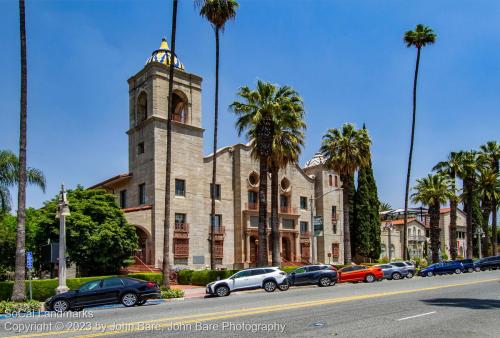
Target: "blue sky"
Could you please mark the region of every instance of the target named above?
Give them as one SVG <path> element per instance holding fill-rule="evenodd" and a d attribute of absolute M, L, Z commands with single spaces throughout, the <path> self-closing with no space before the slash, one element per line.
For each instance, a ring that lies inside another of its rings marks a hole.
<path fill-rule="evenodd" d="M 373 140 L 373 162 L 380 198 L 397 208 L 403 205 L 405 176 L 409 143 L 412 80 L 416 53 L 402 43 L 403 33 L 421 23 L 431 26 L 438 35 L 437 44 L 423 49 L 420 75 L 413 179 L 426 175 L 437 161 L 444 159 L 451 150 L 470 149 L 500 136 L 500 1 L 381 1 L 242 0 L 236 20 L 228 24 L 221 41 L 220 146 L 243 141 L 234 131 L 234 117 L 227 109 L 240 85 L 254 85 L 257 79 L 293 86 L 304 99 L 307 116 L 306 146 L 301 157 L 301 165 L 316 152 L 327 129 L 339 127 L 345 122 L 354 122 L 359 128 L 365 122 Z M 150 53 L 158 47 L 162 37 L 170 37 L 171 1 L 32 1 L 27 2 L 28 67 L 29 74 L 28 119 L 28 165 L 44 170 L 49 185 L 45 194 L 33 187 L 28 190 L 27 205 L 38 207 L 57 192 L 61 181 L 70 187 L 80 184 L 88 186 L 127 170 L 128 93 L 126 80 L 141 69 Z M 203 122 L 205 129 L 205 153 L 209 153 L 212 136 L 214 69 L 214 34 L 209 24 L 200 18 L 191 0 L 181 0 L 179 4 L 177 52 L 187 71 L 203 76 Z M 19 115 L 19 31 L 17 2 L 2 0 L 0 16 L 0 115 L 0 148 L 17 152 Z"/>

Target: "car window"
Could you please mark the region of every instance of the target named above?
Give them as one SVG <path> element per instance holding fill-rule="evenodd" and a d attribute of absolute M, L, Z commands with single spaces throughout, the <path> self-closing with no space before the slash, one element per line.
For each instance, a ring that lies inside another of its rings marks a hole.
<path fill-rule="evenodd" d="M 353 271 L 353 267 L 345 267 L 341 269 L 340 268 L 340 272 L 349 272 Z"/>
<path fill-rule="evenodd" d="M 264 269 L 253 269 L 255 270 L 251 270 L 252 276 L 261 275 L 266 273 Z"/>
<path fill-rule="evenodd" d="M 246 271 L 241 271 L 234 275 L 234 278 L 238 278 L 247 277 L 251 276 L 252 273 L 251 270 L 244 270 Z"/>
<path fill-rule="evenodd" d="M 110 287 L 123 286 L 121 279 L 117 278 L 110 278 L 108 279 L 104 279 L 103 282 L 103 287 Z"/>
<path fill-rule="evenodd" d="M 305 268 L 299 268 L 294 271 L 296 273 L 302 273 L 306 272 Z"/>
<path fill-rule="evenodd" d="M 367 268 L 366 266 L 354 266 L 353 269 L 355 271 L 359 270 L 363 270 Z"/>
<path fill-rule="evenodd" d="M 101 286 L 101 280 L 97 280 L 86 283 L 79 288 L 80 291 L 89 291 L 99 289 Z"/>
<path fill-rule="evenodd" d="M 380 267 L 383 269 L 390 269 L 393 267 L 390 265 L 381 265 Z"/>
<path fill-rule="evenodd" d="M 310 272 L 319 271 L 320 269 L 320 267 L 318 266 L 309 266 L 308 268 L 307 266 L 307 271 Z"/>
<path fill-rule="evenodd" d="M 264 269 L 265 271 L 265 273 L 272 273 L 276 271 L 272 269 L 271 269 Z"/>
<path fill-rule="evenodd" d="M 390 263 L 393 265 L 399 267 L 404 267 L 405 265 L 404 263 L 400 262 L 393 262 L 395 263 Z"/>
<path fill-rule="evenodd" d="M 135 279 L 127 278 L 122 278 L 122 283 L 123 281 L 124 285 L 132 285 L 140 283 L 141 281 Z"/>

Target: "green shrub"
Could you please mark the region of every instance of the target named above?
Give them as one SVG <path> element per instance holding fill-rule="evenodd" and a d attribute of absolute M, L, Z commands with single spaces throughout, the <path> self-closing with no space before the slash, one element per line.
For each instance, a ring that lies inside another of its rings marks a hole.
<path fill-rule="evenodd" d="M 135 278 L 148 281 L 155 282 L 159 285 L 162 285 L 163 281 L 163 275 L 160 273 L 130 273 L 132 274 L 128 274 L 127 277 Z"/>
<path fill-rule="evenodd" d="M 186 270 L 182 270 L 178 271 L 177 276 L 177 282 L 184 285 L 191 284 L 191 279 L 193 272 L 193 270 L 184 269 Z"/>
<path fill-rule="evenodd" d="M 209 283 L 215 281 L 219 279 L 225 279 L 229 277 L 235 273 L 240 270 L 199 270 L 197 271 L 193 271 L 191 275 L 191 284 L 195 285 L 204 286 Z"/>
<path fill-rule="evenodd" d="M 15 313 L 39 311 L 41 310 L 41 303 L 37 301 L 33 300 L 32 301 L 20 302 L 0 301 L 0 314 L 13 314 Z"/>
<path fill-rule="evenodd" d="M 442 260 L 448 260 L 448 256 L 444 251 L 441 255 Z"/>
<path fill-rule="evenodd" d="M 377 262 L 380 264 L 385 264 L 389 263 L 389 258 L 386 256 L 383 257 L 378 259 Z"/>
<path fill-rule="evenodd" d="M 162 299 L 181 298 L 184 296 L 184 291 L 179 289 L 174 289 L 162 288 L 161 291 L 161 297 Z"/>
<path fill-rule="evenodd" d="M 298 268 L 300 267 L 298 266 L 283 266 L 282 265 L 281 270 L 287 273 L 289 273 Z"/>

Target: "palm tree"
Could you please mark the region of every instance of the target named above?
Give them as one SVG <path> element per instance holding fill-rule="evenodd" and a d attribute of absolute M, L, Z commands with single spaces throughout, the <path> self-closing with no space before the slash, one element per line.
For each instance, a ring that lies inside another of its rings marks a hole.
<path fill-rule="evenodd" d="M 456 194 L 456 175 L 459 165 L 458 156 L 456 152 L 451 152 L 449 155 L 447 160 L 439 162 L 433 169 L 439 173 L 448 177 L 450 182 L 450 187 L 452 192 L 450 200 L 449 199 L 450 205 L 450 235 L 450 255 L 453 261 L 457 256 L 457 212 L 458 198 Z"/>
<path fill-rule="evenodd" d="M 481 198 L 481 206 L 483 218 L 483 223 L 482 221 L 484 236 L 482 239 L 482 253 L 484 257 L 488 255 L 488 248 L 490 241 L 488 225 L 493 206 L 493 201 L 498 195 L 500 184 L 500 177 L 498 172 L 494 169 L 487 165 L 483 165 L 479 170 L 478 187 Z"/>
<path fill-rule="evenodd" d="M 212 191 L 211 196 L 211 224 L 210 257 L 211 269 L 216 269 L 216 264 L 214 252 L 215 248 L 213 239 L 215 230 L 215 195 L 216 179 L 217 159 L 216 154 L 217 150 L 218 130 L 218 103 L 219 81 L 219 33 L 224 30 L 224 26 L 228 20 L 233 19 L 236 15 L 236 10 L 239 5 L 237 1 L 233 0 L 197 0 L 197 4 L 200 8 L 200 15 L 204 17 L 209 21 L 213 28 L 215 33 L 216 51 L 216 61 L 215 66 L 216 72 L 214 112 L 214 133 L 213 146 L 212 169 L 212 182 L 211 187 Z"/>
<path fill-rule="evenodd" d="M 440 223 L 440 206 L 448 201 L 452 197 L 453 193 L 450 189 L 450 185 L 447 177 L 440 174 L 429 174 L 427 177 L 417 180 L 417 184 L 414 188 L 415 192 L 412 196 L 412 201 L 415 203 L 421 203 L 429 207 L 430 221 L 431 243 L 432 259 L 433 263 L 437 263 L 439 260 L 440 234 L 439 221 Z"/>
<path fill-rule="evenodd" d="M 230 108 L 238 117 L 236 123 L 236 127 L 239 135 L 245 132 L 252 148 L 251 153 L 253 158 L 259 161 L 259 175 L 260 179 L 259 184 L 258 200 L 259 208 L 259 222 L 258 229 L 259 233 L 258 258 L 258 265 L 263 266 L 268 264 L 267 242 L 267 176 L 272 162 L 273 146 L 276 133 L 275 130 L 278 123 L 281 112 L 288 110 L 287 106 L 291 105 L 291 101 L 295 100 L 296 93 L 287 86 L 277 87 L 270 83 L 264 82 L 259 80 L 257 83 L 257 88 L 253 90 L 246 86 L 240 88 L 237 95 L 243 100 L 231 103 Z"/>
<path fill-rule="evenodd" d="M 482 155 L 490 160 L 493 168 L 497 172 L 499 172 L 500 150 L 500 145 L 495 141 L 490 141 L 480 147 Z M 492 231 L 491 244 L 493 248 L 493 255 L 498 255 L 498 248 L 497 225 L 497 217 L 498 203 L 500 199 L 497 195 L 493 194 L 491 202 L 492 214 Z"/>
<path fill-rule="evenodd" d="M 407 249 L 407 230 L 408 208 L 408 201 L 410 184 L 411 168 L 413 151 L 416 116 L 416 102 L 418 73 L 420 60 L 421 48 L 429 44 L 433 44 L 435 42 L 436 36 L 431 28 L 430 28 L 419 23 L 414 31 L 407 31 L 404 36 L 404 41 L 409 48 L 413 46 L 417 48 L 417 56 L 414 76 L 413 89 L 413 107 L 412 122 L 410 146 L 406 181 L 405 196 L 404 221 L 404 227 L 403 248 L 404 246 L 403 258 L 408 260 Z"/>
<path fill-rule="evenodd" d="M 0 150 L 0 213 L 4 213 L 9 211 L 11 207 L 11 201 L 9 188 L 13 187 L 18 184 L 19 174 L 19 161 L 17 157 L 13 152 L 5 150 Z M 26 170 L 27 183 L 38 186 L 45 192 L 46 180 L 41 170 L 28 167 Z"/>
<path fill-rule="evenodd" d="M 389 211 L 392 210 L 392 206 L 389 203 L 383 202 L 381 204 L 380 202 L 379 208 L 379 212 Z"/>
<path fill-rule="evenodd" d="M 467 246 L 467 258 L 472 258 L 473 254 L 473 219 L 472 206 L 476 187 L 478 163 L 478 154 L 474 151 L 462 151 L 457 154 L 457 160 L 459 164 L 456 174 L 463 182 L 463 187 L 462 200 L 464 204 L 464 210 L 466 213 Z"/>
<path fill-rule="evenodd" d="M 278 206 L 279 190 L 278 178 L 280 169 L 286 168 L 287 165 L 297 163 L 299 156 L 304 145 L 304 131 L 306 127 L 304 120 L 304 109 L 302 100 L 298 94 L 291 88 L 285 86 L 281 88 L 285 91 L 281 96 L 283 99 L 281 103 L 281 110 L 277 112 L 275 119 L 275 134 L 273 140 L 272 157 L 270 165 L 271 179 L 271 227 L 272 249 L 272 266 L 281 266 L 281 260 L 279 247 L 280 243 Z"/>
<path fill-rule="evenodd" d="M 178 0 L 173 0 L 172 18 L 171 37 L 171 47 L 169 69 L 168 105 L 167 128 L 167 139 L 166 162 L 165 184 L 164 227 L 164 235 L 163 258 L 162 268 L 163 278 L 163 286 L 170 288 L 170 201 L 171 179 L 171 170 L 172 172 L 171 161 L 172 135 L 172 126 L 173 96 L 174 59 L 175 55 L 176 39 L 176 28 L 177 14 Z"/>
<path fill-rule="evenodd" d="M 24 0 L 19 0 L 20 18 L 20 34 L 21 56 L 21 88 L 20 111 L 20 128 L 19 151 L 18 188 L 17 232 L 16 241 L 15 274 L 15 281 L 11 297 L 13 301 L 21 301 L 25 299 L 25 243 L 26 189 L 26 184 L 27 178 L 26 171 L 27 125 L 27 68 L 26 45 L 25 3 Z"/>
<path fill-rule="evenodd" d="M 342 181 L 343 199 L 344 257 L 344 264 L 349 264 L 351 261 L 351 246 L 349 222 L 349 182 L 353 180 L 353 176 L 356 170 L 370 164 L 370 149 L 371 141 L 366 129 L 356 130 L 353 124 L 347 123 L 340 129 L 329 129 L 323 137 L 322 145 L 320 150 L 325 158 L 325 163 L 326 167 L 334 170 L 340 175 Z"/>

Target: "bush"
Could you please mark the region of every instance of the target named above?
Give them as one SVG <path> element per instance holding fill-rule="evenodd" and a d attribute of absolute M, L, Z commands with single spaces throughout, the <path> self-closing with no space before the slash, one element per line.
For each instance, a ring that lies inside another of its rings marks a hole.
<path fill-rule="evenodd" d="M 192 275 L 194 271 L 192 270 L 184 269 L 186 270 L 182 270 L 178 271 L 177 276 L 177 282 L 180 284 L 185 284 L 183 285 L 191 284 L 191 281 Z"/>
<path fill-rule="evenodd" d="M 221 279 L 225 279 L 229 277 L 240 270 L 199 270 L 197 271 L 193 271 L 191 275 L 191 284 L 195 285 L 204 286 L 209 283 Z"/>
<path fill-rule="evenodd" d="M 448 260 L 449 257 L 448 256 L 444 251 L 441 255 L 441 259 L 444 260 Z"/>
<path fill-rule="evenodd" d="M 161 297 L 162 299 L 181 298 L 184 296 L 184 291 L 179 289 L 173 289 L 165 288 L 161 288 Z"/>
<path fill-rule="evenodd" d="M 377 262 L 380 264 L 385 264 L 389 263 L 389 258 L 386 256 L 383 257 L 378 259 Z"/>
<path fill-rule="evenodd" d="M 41 303 L 37 301 L 33 300 L 32 301 L 20 302 L 0 301 L 0 314 L 7 313 L 7 314 L 11 314 L 23 312 L 32 312 L 36 311 L 36 312 L 41 310 Z"/>
<path fill-rule="evenodd" d="M 163 275 L 160 273 L 130 273 L 132 274 L 128 274 L 127 277 L 135 278 L 148 281 L 155 282 L 159 285 L 162 285 L 163 283 Z"/>
<path fill-rule="evenodd" d="M 289 273 L 294 270 L 300 267 L 298 266 L 284 266 L 280 268 L 282 269 L 281 270 L 287 273 Z"/>

